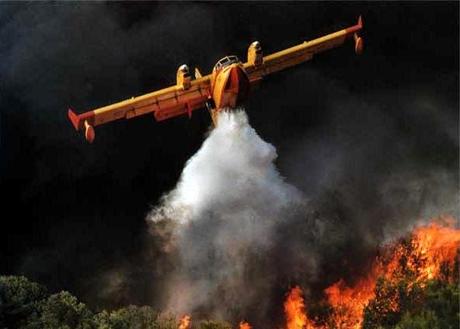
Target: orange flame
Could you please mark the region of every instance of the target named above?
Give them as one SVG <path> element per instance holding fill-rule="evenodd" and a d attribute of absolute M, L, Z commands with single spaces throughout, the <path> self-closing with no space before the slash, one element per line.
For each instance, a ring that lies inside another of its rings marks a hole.
<path fill-rule="evenodd" d="M 242 321 L 241 323 L 240 321 L 239 328 L 240 329 L 252 329 L 251 325 L 247 322 L 246 321 Z"/>
<path fill-rule="evenodd" d="M 409 258 L 408 265 L 417 275 L 417 281 L 421 282 L 441 277 L 441 269 L 445 266 L 449 269 L 453 269 L 458 248 L 460 244 L 460 230 L 443 226 L 438 223 L 433 223 L 429 225 L 420 227 L 415 230 L 413 234 L 413 238 L 411 244 L 414 251 L 413 257 Z"/>
<path fill-rule="evenodd" d="M 340 280 L 325 290 L 329 304 L 333 308 L 333 312 L 331 319 L 337 328 L 360 328 L 362 323 L 362 314 L 369 300 L 373 298 L 374 296 L 375 281 L 371 278 L 365 278 L 365 279 L 358 281 L 356 285 L 351 288 L 347 286 L 343 280 Z"/>
<path fill-rule="evenodd" d="M 190 329 L 191 325 L 191 316 L 189 315 L 184 315 L 180 320 L 179 324 L 178 329 Z"/>
<path fill-rule="evenodd" d="M 314 326 L 308 318 L 305 309 L 304 301 L 301 289 L 298 285 L 297 287 L 292 288 L 286 299 L 284 303 L 284 309 L 286 317 L 286 329 L 314 329 Z"/>

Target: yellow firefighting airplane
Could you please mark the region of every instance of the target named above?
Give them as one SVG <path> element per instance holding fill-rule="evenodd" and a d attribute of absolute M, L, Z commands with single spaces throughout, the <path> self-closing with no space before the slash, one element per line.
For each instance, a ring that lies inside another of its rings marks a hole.
<path fill-rule="evenodd" d="M 206 107 L 210 112 L 214 125 L 217 125 L 217 113 L 222 110 L 234 108 L 247 98 L 251 86 L 258 83 L 267 75 L 299 64 L 308 61 L 316 54 L 342 45 L 348 39 L 353 38 L 355 51 L 359 55 L 363 49 L 363 41 L 359 34 L 363 27 L 362 19 L 359 17 L 357 24 L 341 30 L 283 50 L 264 57 L 260 43 L 256 41 L 249 46 L 247 56 L 247 62 L 243 63 L 235 56 L 227 56 L 217 62 L 211 74 L 203 76 L 196 67 L 195 72 L 195 79 L 192 79 L 187 65 L 180 66 L 177 72 L 177 80 L 176 85 L 96 109 L 77 115 L 69 108 L 68 117 L 77 131 L 84 129 L 86 141 L 93 143 L 95 136 L 94 127 L 119 119 L 127 119 L 153 112 L 156 120 L 160 121 L 184 114 L 192 115 L 192 111 Z"/>

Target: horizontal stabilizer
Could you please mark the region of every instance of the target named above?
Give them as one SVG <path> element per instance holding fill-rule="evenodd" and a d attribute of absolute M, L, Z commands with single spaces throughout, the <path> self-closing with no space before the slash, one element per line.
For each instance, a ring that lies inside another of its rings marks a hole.
<path fill-rule="evenodd" d="M 70 120 L 72 124 L 77 131 L 79 130 L 80 122 L 80 120 L 77 114 L 70 108 L 68 110 L 68 117 Z"/>

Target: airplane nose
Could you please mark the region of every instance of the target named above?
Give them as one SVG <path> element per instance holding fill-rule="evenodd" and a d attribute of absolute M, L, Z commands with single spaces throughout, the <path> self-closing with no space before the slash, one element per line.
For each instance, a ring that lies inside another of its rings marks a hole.
<path fill-rule="evenodd" d="M 234 108 L 247 98 L 249 90 L 249 79 L 246 72 L 241 64 L 230 64 L 217 74 L 216 85 L 214 86 L 213 93 L 213 97 L 217 108 Z"/>
<path fill-rule="evenodd" d="M 234 64 L 230 67 L 229 80 L 227 84 L 227 88 L 225 89 L 232 90 L 241 90 L 241 87 L 243 87 L 249 83 L 247 75 L 239 65 Z"/>
<path fill-rule="evenodd" d="M 246 99 L 249 91 L 249 80 L 247 75 L 240 65 L 233 64 L 230 69 L 229 80 L 227 84 L 227 90 L 236 94 L 237 94 L 237 98 L 236 103 L 239 103 L 245 99 Z"/>

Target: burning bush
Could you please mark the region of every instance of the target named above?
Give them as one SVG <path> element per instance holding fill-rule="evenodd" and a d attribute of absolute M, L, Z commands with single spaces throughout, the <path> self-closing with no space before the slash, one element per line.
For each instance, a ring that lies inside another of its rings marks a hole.
<path fill-rule="evenodd" d="M 324 290 L 324 297 L 331 311 L 321 317 L 307 317 L 300 288 L 296 287 L 292 289 L 285 302 L 286 329 L 359 328 L 396 328 L 400 322 L 403 329 L 413 321 L 425 325 L 429 328 L 456 328 L 459 323 L 458 257 L 460 242 L 460 230 L 453 227 L 454 218 L 443 218 L 426 225 L 415 228 L 409 236 L 385 245 L 374 262 L 370 272 L 364 275 L 351 286 L 342 279 Z"/>

